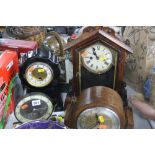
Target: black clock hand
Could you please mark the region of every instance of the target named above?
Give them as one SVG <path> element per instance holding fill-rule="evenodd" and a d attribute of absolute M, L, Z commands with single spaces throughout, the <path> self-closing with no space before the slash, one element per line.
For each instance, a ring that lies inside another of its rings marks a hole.
<path fill-rule="evenodd" d="M 93 55 L 95 55 L 97 60 L 99 60 L 99 58 L 96 53 L 95 48 L 93 48 Z"/>
<path fill-rule="evenodd" d="M 96 55 L 96 53 L 95 48 L 91 48 L 93 49 L 93 55 L 97 56 Z"/>

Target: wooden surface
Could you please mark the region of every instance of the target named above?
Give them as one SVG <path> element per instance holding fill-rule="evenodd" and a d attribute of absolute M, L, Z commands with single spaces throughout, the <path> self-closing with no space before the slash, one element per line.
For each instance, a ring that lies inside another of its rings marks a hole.
<path fill-rule="evenodd" d="M 133 113 L 131 108 L 127 107 L 124 108 L 125 116 L 126 119 L 124 120 L 126 121 L 125 126 L 125 128 L 129 129 L 133 129 L 134 127 Z"/>

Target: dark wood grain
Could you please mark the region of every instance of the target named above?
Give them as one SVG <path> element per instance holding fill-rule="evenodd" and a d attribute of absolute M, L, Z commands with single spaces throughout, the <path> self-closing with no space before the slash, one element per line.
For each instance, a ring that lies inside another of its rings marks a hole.
<path fill-rule="evenodd" d="M 126 121 L 125 128 L 129 129 L 133 129 L 134 127 L 133 113 L 131 108 L 127 107 L 124 108 L 124 109 Z"/>

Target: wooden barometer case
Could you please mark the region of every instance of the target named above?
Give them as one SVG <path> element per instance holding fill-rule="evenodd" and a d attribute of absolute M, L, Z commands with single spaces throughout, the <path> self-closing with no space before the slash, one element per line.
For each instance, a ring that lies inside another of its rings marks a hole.
<path fill-rule="evenodd" d="M 72 92 L 72 96 L 77 97 L 79 97 L 82 91 L 88 88 L 95 86 L 102 86 L 110 88 L 116 91 L 121 97 L 123 101 L 123 106 L 128 106 L 126 88 L 125 90 L 126 85 L 123 80 L 124 76 L 124 68 L 127 54 L 132 53 L 132 49 L 128 46 L 121 40 L 119 39 L 115 36 L 115 32 L 113 29 L 106 27 L 96 26 L 98 27 L 86 27 L 79 38 L 69 43 L 65 49 L 71 52 L 72 59 L 73 65 L 73 73 Z M 67 107 L 67 103 L 70 99 L 70 97 L 66 99 L 66 105 Z"/>

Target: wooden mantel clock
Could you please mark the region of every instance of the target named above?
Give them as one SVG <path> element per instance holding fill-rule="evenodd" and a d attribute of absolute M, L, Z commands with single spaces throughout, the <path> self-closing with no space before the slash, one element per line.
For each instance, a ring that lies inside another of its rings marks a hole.
<path fill-rule="evenodd" d="M 132 52 L 131 48 L 126 45 L 126 44 L 119 40 L 115 37 L 115 32 L 113 32 L 113 30 L 106 27 L 89 27 L 85 29 L 82 35 L 76 40 L 71 42 L 66 49 L 70 51 L 72 56 L 73 68 L 73 91 L 75 94 L 75 96 L 79 96 L 81 91 L 82 90 L 92 86 L 106 86 L 111 88 L 119 92 L 121 92 L 122 87 L 123 83 L 124 73 L 124 67 L 127 53 L 132 53 Z"/>
<path fill-rule="evenodd" d="M 73 65 L 73 76 L 72 91 L 72 95 L 78 98 L 83 90 L 87 89 L 94 86 L 102 86 L 110 88 L 116 91 L 122 98 L 124 106 L 126 105 L 127 107 L 127 97 L 125 87 L 125 83 L 123 82 L 124 74 L 124 69 L 126 57 L 127 54 L 132 52 L 131 48 L 128 46 L 122 41 L 116 38 L 114 30 L 111 29 L 107 27 L 102 27 L 98 26 L 100 27 L 88 27 L 84 29 L 82 35 L 77 39 L 71 42 L 66 48 L 67 51 L 68 49 L 71 53 Z"/>

